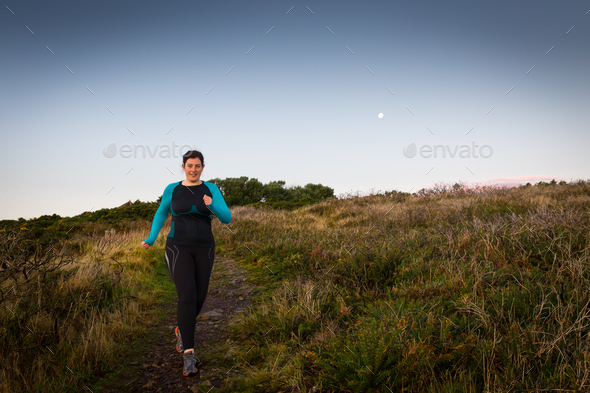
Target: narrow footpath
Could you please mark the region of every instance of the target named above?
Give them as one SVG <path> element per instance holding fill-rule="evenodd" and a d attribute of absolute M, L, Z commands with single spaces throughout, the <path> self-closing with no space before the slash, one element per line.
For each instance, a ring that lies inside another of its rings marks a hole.
<path fill-rule="evenodd" d="M 197 364 L 198 372 L 194 377 L 183 377 L 182 372 L 182 355 L 175 351 L 176 303 L 164 304 L 161 308 L 163 318 L 157 327 L 145 340 L 145 348 L 125 360 L 129 363 L 100 384 L 99 393 L 134 392 L 214 392 L 226 386 L 228 376 L 236 377 L 235 373 L 228 373 L 227 367 L 221 367 L 222 357 L 228 358 L 232 356 L 227 333 L 222 330 L 227 325 L 235 322 L 250 303 L 253 286 L 246 283 L 246 271 L 238 266 L 234 260 L 228 256 L 217 254 L 215 259 L 207 297 L 202 310 L 197 319 L 195 335 L 195 353 L 201 363 Z"/>

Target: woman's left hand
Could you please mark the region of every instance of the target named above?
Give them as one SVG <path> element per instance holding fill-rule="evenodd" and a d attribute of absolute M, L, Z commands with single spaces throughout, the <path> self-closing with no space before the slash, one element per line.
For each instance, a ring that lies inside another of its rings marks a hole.
<path fill-rule="evenodd" d="M 210 205 L 212 202 L 212 198 L 207 195 L 204 195 L 203 197 L 205 205 Z"/>

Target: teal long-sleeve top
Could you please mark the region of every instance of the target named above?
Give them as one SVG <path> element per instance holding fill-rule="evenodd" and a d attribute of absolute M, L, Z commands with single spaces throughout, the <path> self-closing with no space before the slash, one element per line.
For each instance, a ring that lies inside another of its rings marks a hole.
<path fill-rule="evenodd" d="M 171 228 L 166 241 L 167 245 L 178 245 L 204 247 L 216 247 L 211 227 L 211 211 L 223 223 L 230 223 L 232 218 L 231 213 L 219 189 L 216 184 L 204 181 L 200 184 L 195 186 L 184 186 L 181 181 L 169 184 L 164 190 L 160 204 L 153 221 L 149 237 L 143 241 L 152 246 L 156 239 L 169 213 L 172 214 Z M 213 199 L 210 205 L 205 205 L 203 198 L 205 194 Z"/>

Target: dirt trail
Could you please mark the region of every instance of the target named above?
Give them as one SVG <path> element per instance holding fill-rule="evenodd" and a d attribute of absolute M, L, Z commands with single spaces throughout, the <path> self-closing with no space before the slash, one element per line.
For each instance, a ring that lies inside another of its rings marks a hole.
<path fill-rule="evenodd" d="M 222 329 L 250 304 L 250 299 L 253 286 L 246 283 L 246 271 L 237 266 L 236 262 L 228 256 L 217 254 L 215 260 L 206 300 L 197 321 L 195 336 L 195 352 L 201 363 L 197 364 L 198 372 L 194 377 L 183 377 L 182 372 L 182 355 L 176 352 L 175 347 L 176 342 L 174 331 L 176 324 L 176 303 L 162 306 L 161 311 L 165 316 L 153 334 L 144 341 L 145 349 L 137 355 L 127 358 L 127 370 L 124 375 L 120 372 L 113 376 L 113 380 L 103 385 L 100 393 L 131 392 L 203 392 L 214 391 L 225 386 L 225 377 L 227 377 L 227 367 L 215 367 L 222 362 L 220 356 L 231 356 L 231 353 L 220 353 L 220 347 L 225 344 L 228 336 Z"/>

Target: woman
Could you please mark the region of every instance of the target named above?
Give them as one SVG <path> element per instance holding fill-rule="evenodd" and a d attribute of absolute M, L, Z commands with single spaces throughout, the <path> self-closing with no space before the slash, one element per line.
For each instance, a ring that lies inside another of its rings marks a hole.
<path fill-rule="evenodd" d="M 177 315 L 178 325 L 175 330 L 177 341 L 176 350 L 183 353 L 183 376 L 191 376 L 197 372 L 194 350 L 194 338 L 196 319 L 205 301 L 215 254 L 215 243 L 211 228 L 211 211 L 223 223 L 229 223 L 232 217 L 221 193 L 214 183 L 201 181 L 200 177 L 204 167 L 204 156 L 198 151 L 192 150 L 184 154 L 182 167 L 186 175 L 184 181 L 171 183 L 165 188 L 160 205 L 155 215 L 149 237 L 142 242 L 143 248 L 147 250 L 155 241 L 170 211 L 172 215 L 171 227 L 166 242 L 165 257 L 169 273 L 176 287 L 178 296 Z"/>

